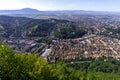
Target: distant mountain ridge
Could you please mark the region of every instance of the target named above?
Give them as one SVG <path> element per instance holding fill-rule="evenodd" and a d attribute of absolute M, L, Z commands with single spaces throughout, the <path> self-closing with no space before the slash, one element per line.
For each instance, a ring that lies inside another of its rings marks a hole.
<path fill-rule="evenodd" d="M 0 10 L 0 14 L 2 15 L 7 14 L 39 14 L 41 12 L 39 10 L 28 8 L 23 8 L 25 9 L 13 10 Z"/>
<path fill-rule="evenodd" d="M 50 18 L 61 19 L 61 17 L 65 19 L 68 17 L 72 16 L 81 15 L 120 15 L 120 12 L 114 12 L 100 11 L 92 11 L 78 10 L 63 10 L 49 11 L 40 11 L 36 9 L 28 8 L 23 8 L 25 9 L 11 10 L 0 10 L 0 15 L 3 15 L 15 17 L 25 17 L 37 19 L 49 19 Z"/>

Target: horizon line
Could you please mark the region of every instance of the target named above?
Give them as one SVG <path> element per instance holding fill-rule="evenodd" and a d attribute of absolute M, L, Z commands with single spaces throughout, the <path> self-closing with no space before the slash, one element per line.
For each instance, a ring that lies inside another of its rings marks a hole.
<path fill-rule="evenodd" d="M 105 10 L 107 11 L 102 10 L 104 11 L 98 10 L 87 10 L 83 9 L 85 10 L 81 9 L 61 9 L 49 10 L 43 10 L 32 8 L 20 8 L 16 9 L 0 9 L 1 10 L 7 10 L 5 11 L 10 10 L 16 10 L 29 9 L 34 9 L 40 11 L 86 11 L 99 12 L 120 12 L 120 11 L 114 11 L 110 10 L 112 11 L 108 10 L 109 11 Z"/>

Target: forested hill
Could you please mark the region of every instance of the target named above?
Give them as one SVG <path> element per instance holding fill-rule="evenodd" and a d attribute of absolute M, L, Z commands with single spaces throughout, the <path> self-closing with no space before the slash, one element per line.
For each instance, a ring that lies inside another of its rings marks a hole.
<path fill-rule="evenodd" d="M 11 34 L 15 33 L 16 30 L 17 34 L 21 35 L 18 33 L 21 33 L 21 31 L 25 32 L 23 31 L 30 25 L 34 23 L 34 25 L 36 21 L 37 22 L 41 20 L 36 20 L 28 18 L 20 17 L 14 17 L 4 16 L 0 16 L 0 23 L 4 28 L 5 32 L 6 30 L 7 36 L 13 35 Z"/>
<path fill-rule="evenodd" d="M 0 25 L 3 27 L 6 32 L 7 36 L 14 35 L 14 33 L 18 36 L 19 36 L 23 33 L 25 32 L 29 32 L 27 31 L 32 29 L 33 28 L 35 27 L 33 26 L 40 25 L 41 25 L 45 23 L 47 24 L 47 22 L 49 26 L 50 24 L 51 26 L 48 27 L 47 28 L 53 27 L 52 24 L 54 24 L 54 25 L 59 22 L 67 22 L 69 21 L 62 20 L 48 19 L 46 20 L 36 19 L 21 17 L 14 17 L 4 16 L 0 16 Z M 47 27 L 45 27 L 42 28 L 46 28 Z M 39 31 L 40 33 L 40 30 Z"/>
<path fill-rule="evenodd" d="M 16 37 L 16 36 L 19 37 L 24 34 L 26 34 L 28 36 L 40 37 L 49 36 L 54 32 L 56 34 L 54 35 L 60 38 L 73 38 L 74 35 L 78 35 L 75 37 L 80 37 L 86 33 L 86 30 L 82 29 L 81 29 L 73 22 L 65 20 L 49 19 L 36 19 L 21 17 L 14 17 L 4 16 L 0 16 L 0 24 L 2 27 L 5 34 L 3 35 L 7 37 L 11 36 Z M 66 36 L 68 37 L 65 37 Z"/>

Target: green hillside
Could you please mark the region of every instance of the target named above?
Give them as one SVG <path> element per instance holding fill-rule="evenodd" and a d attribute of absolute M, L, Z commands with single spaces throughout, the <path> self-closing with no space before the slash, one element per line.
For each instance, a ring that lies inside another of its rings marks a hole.
<path fill-rule="evenodd" d="M 21 34 L 22 36 L 25 32 L 27 34 L 24 36 L 35 37 L 43 37 L 52 35 L 53 37 L 53 35 L 59 38 L 73 38 L 80 37 L 87 33 L 87 31 L 86 33 L 87 29 L 79 27 L 77 26 L 79 25 L 75 25 L 75 22 L 73 22 L 65 20 L 49 19 L 43 19 L 45 20 L 38 19 L 34 19 L 22 17 L 14 17 L 4 16 L 0 16 L 0 24 L 2 25 L 1 27 L 2 30 L 3 28 L 2 26 L 4 26 L 4 30 L 6 32 L 6 36 L 5 34 L 4 36 L 8 37 L 12 35 L 12 36 L 17 37 L 21 37 Z M 61 31 L 58 31 L 59 30 Z"/>

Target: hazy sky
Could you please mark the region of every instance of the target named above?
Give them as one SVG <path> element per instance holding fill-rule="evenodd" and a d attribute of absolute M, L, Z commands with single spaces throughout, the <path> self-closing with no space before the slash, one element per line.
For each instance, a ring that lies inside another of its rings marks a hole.
<path fill-rule="evenodd" d="M 33 8 L 41 10 L 87 10 L 102 11 L 120 11 L 120 0 L 0 0 L 0 8 L 1 10 L 6 9 L 14 9 L 29 8 Z"/>

